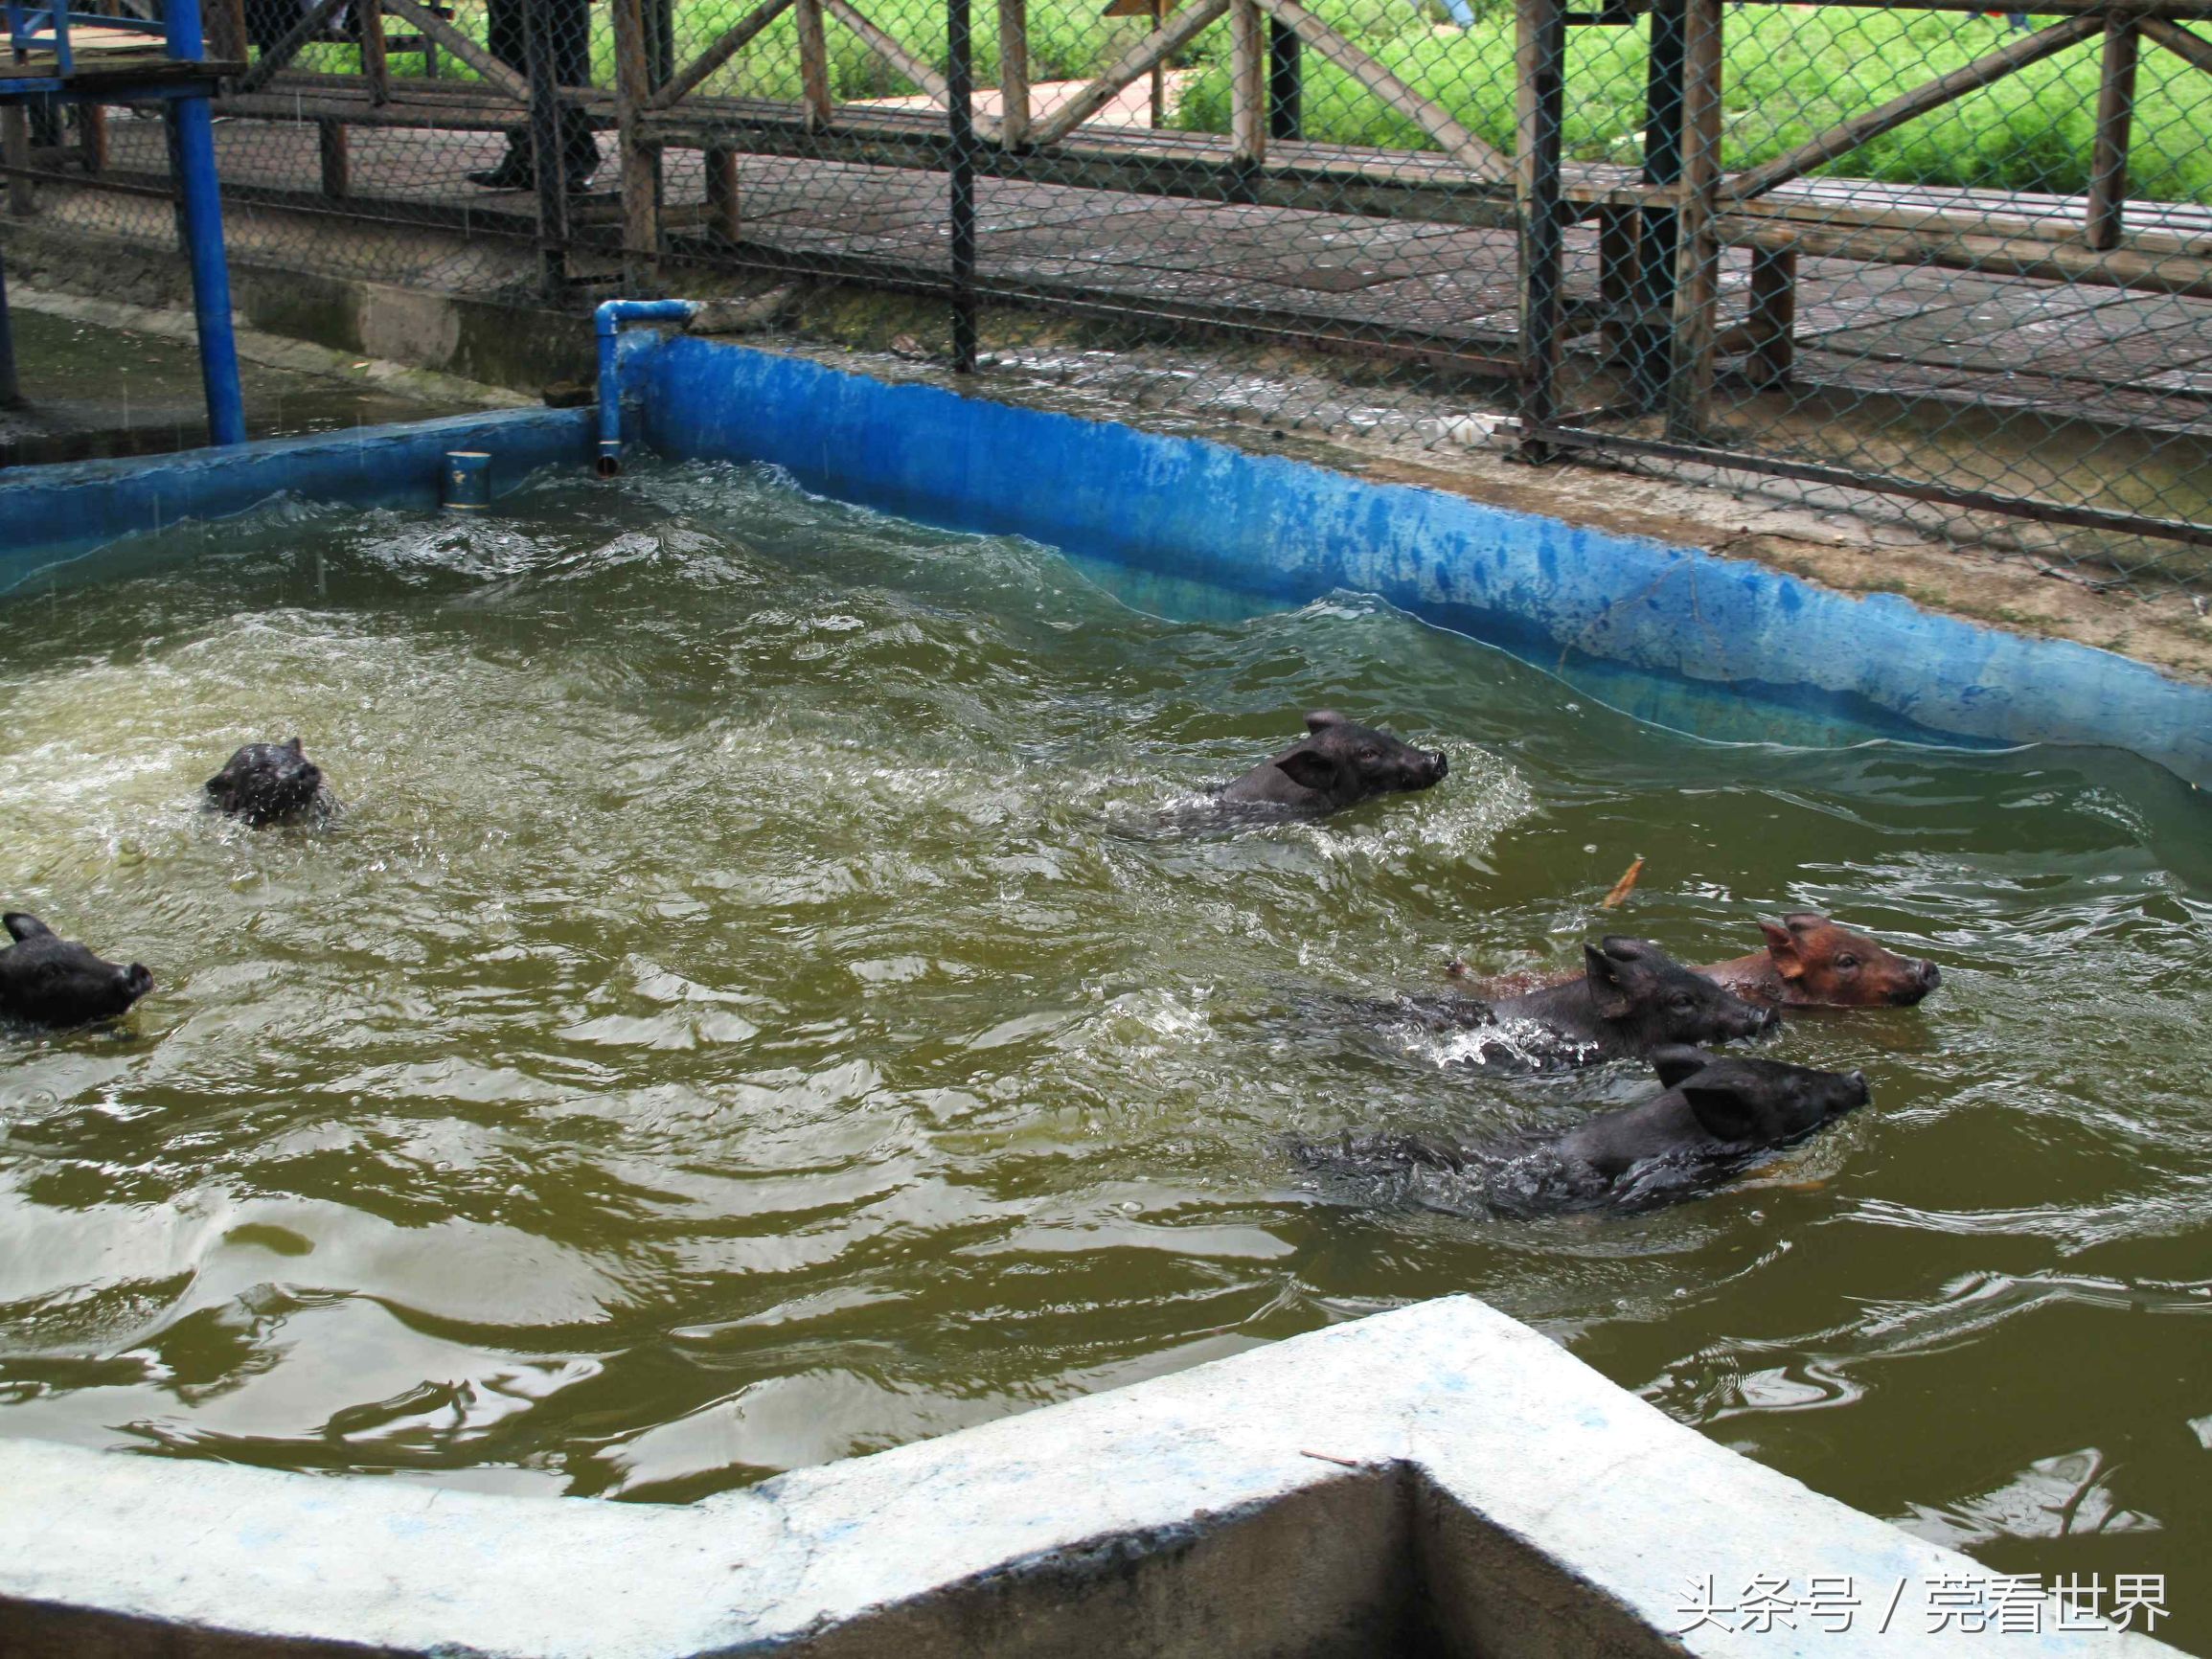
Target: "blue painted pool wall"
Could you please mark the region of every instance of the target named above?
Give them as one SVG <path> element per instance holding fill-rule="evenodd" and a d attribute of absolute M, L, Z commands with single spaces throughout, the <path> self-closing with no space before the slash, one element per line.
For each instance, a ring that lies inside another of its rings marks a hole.
<path fill-rule="evenodd" d="M 185 519 L 217 519 L 237 514 L 282 493 L 370 506 L 431 509 L 438 505 L 442 457 L 450 449 L 482 449 L 491 454 L 493 492 L 511 488 L 542 465 L 588 466 L 592 452 L 592 411 L 526 409 L 191 451 L 182 454 L 0 471 L 0 594 L 19 585 L 35 573 L 122 537 Z"/>
<path fill-rule="evenodd" d="M 621 366 L 638 438 L 666 456 L 772 462 L 817 491 L 954 529 L 1026 535 L 1085 556 L 1300 602 L 1340 587 L 1375 592 L 1425 618 L 1499 645 L 1636 714 L 1673 723 L 1672 708 L 1711 697 L 1692 688 L 1721 681 L 1756 699 L 1923 740 L 2119 744 L 2163 763 L 2195 784 L 2212 783 L 2212 693 L 2120 656 L 2066 642 L 2037 640 L 1923 610 L 1896 595 L 1843 596 L 1753 563 L 1505 510 L 1435 490 L 1367 482 L 1306 464 L 1012 405 L 924 384 L 892 385 L 795 358 L 693 337 L 640 334 L 625 339 Z"/>

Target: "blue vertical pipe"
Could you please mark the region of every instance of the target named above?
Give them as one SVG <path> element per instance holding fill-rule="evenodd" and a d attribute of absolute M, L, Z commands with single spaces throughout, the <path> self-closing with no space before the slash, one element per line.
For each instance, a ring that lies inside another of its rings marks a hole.
<path fill-rule="evenodd" d="M 699 308 L 696 303 L 677 300 L 648 301 L 617 299 L 604 302 L 594 310 L 598 351 L 598 384 L 600 432 L 596 468 L 599 476 L 612 478 L 621 472 L 622 439 L 617 341 L 622 327 L 631 322 L 689 320 Z"/>
<path fill-rule="evenodd" d="M 209 98 L 202 94 L 172 99 L 167 107 L 182 205 L 186 251 L 192 275 L 204 391 L 211 442 L 217 444 L 240 444 L 246 438 L 241 386 L 237 355 Z M 199 0 L 167 0 L 168 49 L 172 57 L 191 62 L 205 58 Z"/>

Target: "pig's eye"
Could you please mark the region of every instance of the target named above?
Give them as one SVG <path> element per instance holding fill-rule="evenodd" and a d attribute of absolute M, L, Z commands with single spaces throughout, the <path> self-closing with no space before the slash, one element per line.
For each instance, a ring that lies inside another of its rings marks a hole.
<path fill-rule="evenodd" d="M 1836 966 L 1841 970 L 1855 970 L 1860 966 L 1859 959 L 1853 955 L 1846 954 L 1838 956 L 1836 960 Z"/>
<path fill-rule="evenodd" d="M 1364 747 L 1357 751 L 1357 759 L 1364 762 L 1372 762 L 1380 760 L 1380 753 L 1379 749 L 1371 746 Z"/>

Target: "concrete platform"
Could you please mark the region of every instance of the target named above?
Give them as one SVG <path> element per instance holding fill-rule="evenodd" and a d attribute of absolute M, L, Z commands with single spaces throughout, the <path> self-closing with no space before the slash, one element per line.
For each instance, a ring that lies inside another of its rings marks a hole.
<path fill-rule="evenodd" d="M 1455 1296 L 1310 1334 L 1220 1362 L 679 1508 L 512 1498 L 0 1442 L 0 1644 L 10 1655 L 310 1653 L 648 1656 L 756 1653 L 979 1659 L 998 1655 L 1656 1655 L 1933 1654 L 1983 1651 L 2004 1615 L 2003 1652 L 2145 1658 L 2173 1649 L 1999 1580 L 1977 1563 L 1837 1504 L 1677 1424 L 1535 1332 L 1475 1301 Z"/>

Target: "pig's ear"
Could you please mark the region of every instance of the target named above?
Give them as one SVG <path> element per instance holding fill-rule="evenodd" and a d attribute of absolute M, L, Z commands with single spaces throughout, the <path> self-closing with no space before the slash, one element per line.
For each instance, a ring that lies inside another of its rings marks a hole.
<path fill-rule="evenodd" d="M 303 756 L 302 739 L 296 736 L 282 746 L 294 756 Z"/>
<path fill-rule="evenodd" d="M 1346 716 L 1335 711 L 1327 709 L 1309 712 L 1305 716 L 1305 723 L 1310 732 L 1316 734 L 1330 727 L 1347 724 Z"/>
<path fill-rule="evenodd" d="M 36 917 L 26 913 L 10 913 L 0 918 L 0 923 L 15 941 L 20 942 L 38 937 L 51 936 L 51 929 Z"/>
<path fill-rule="evenodd" d="M 1675 1088 L 1704 1070 L 1710 1063 L 1710 1057 L 1698 1048 L 1682 1045 L 1668 1045 L 1653 1050 L 1651 1057 L 1659 1081 L 1667 1088 Z"/>
<path fill-rule="evenodd" d="M 1739 1143 L 1756 1138 L 1759 1117 L 1755 1104 L 1736 1084 L 1717 1080 L 1708 1084 L 1692 1083 L 1682 1086 L 1681 1094 L 1701 1125 L 1719 1140 Z"/>
<path fill-rule="evenodd" d="M 1790 926 L 1761 919 L 1759 924 L 1767 943 L 1769 956 L 1783 978 L 1791 980 L 1801 977 L 1806 969 L 1793 934 Z"/>
<path fill-rule="evenodd" d="M 1602 1018 L 1614 1019 L 1626 1017 L 1632 1006 L 1623 982 L 1620 966 L 1599 948 L 1586 944 L 1584 948 L 1587 979 L 1596 1011 Z"/>
<path fill-rule="evenodd" d="M 1299 748 L 1290 751 L 1274 762 L 1294 783 L 1303 787 L 1325 793 L 1333 789 L 1337 780 L 1338 766 L 1336 762 L 1310 749 Z"/>

